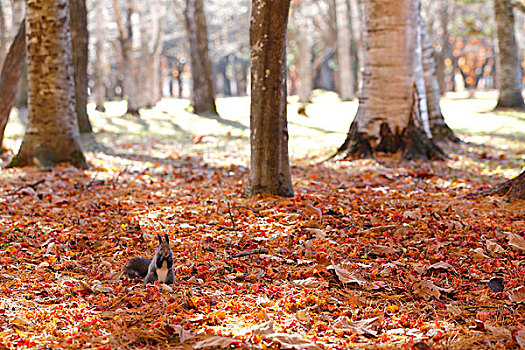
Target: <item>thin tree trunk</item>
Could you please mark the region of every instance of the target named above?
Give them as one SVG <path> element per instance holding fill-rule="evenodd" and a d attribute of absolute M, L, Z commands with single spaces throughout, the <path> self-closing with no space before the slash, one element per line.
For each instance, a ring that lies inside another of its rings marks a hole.
<path fill-rule="evenodd" d="M 423 54 L 422 58 L 424 75 L 424 81 L 427 93 L 426 95 L 427 99 L 429 125 L 433 136 L 436 141 L 449 141 L 458 142 L 459 140 L 445 122 L 440 106 L 440 100 L 441 96 L 436 73 L 436 63 L 434 55 L 434 50 L 425 24 L 422 18 L 420 16 L 421 34 L 421 39 Z"/>
<path fill-rule="evenodd" d="M 449 19 L 449 0 L 440 0 L 439 15 L 441 31 L 440 40 L 440 49 L 437 53 L 436 61 L 437 60 L 436 76 L 439 86 L 440 96 L 443 96 L 446 92 L 447 89 L 445 81 L 445 70 L 444 61 L 446 56 L 447 58 L 450 54 L 449 31 L 448 29 Z"/>
<path fill-rule="evenodd" d="M 96 0 L 95 7 L 96 16 L 95 23 L 95 34 L 96 38 L 95 49 L 95 59 L 93 67 L 94 73 L 94 88 L 96 111 L 105 112 L 105 106 L 104 106 L 106 95 L 105 97 L 104 68 L 104 59 L 105 55 L 104 46 L 104 12 L 102 4 L 102 0 Z"/>
<path fill-rule="evenodd" d="M 71 16 L 71 35 L 73 59 L 74 77 L 75 89 L 76 107 L 79 129 L 80 133 L 92 133 L 92 127 L 87 113 L 88 85 L 88 77 L 87 73 L 88 59 L 88 45 L 89 37 L 87 25 L 87 12 L 85 0 L 69 0 Z"/>
<path fill-rule="evenodd" d="M 160 15 L 161 7 L 158 0 L 154 0 L 147 3 L 142 2 L 139 6 L 141 42 L 139 72 L 139 80 L 141 84 L 140 105 L 147 108 L 153 107 L 160 99 L 160 57 L 162 46 L 163 32 L 163 21 Z"/>
<path fill-rule="evenodd" d="M 312 62 L 313 40 L 313 24 L 310 18 L 306 1 L 301 1 L 298 5 L 298 14 L 297 18 L 298 26 L 298 32 L 297 39 L 298 43 L 299 75 L 300 80 L 299 97 L 299 102 L 306 103 L 310 101 L 310 96 L 312 92 L 313 84 L 313 78 L 312 73 L 313 66 Z"/>
<path fill-rule="evenodd" d="M 121 72 L 122 72 L 122 86 L 124 94 L 127 96 L 127 113 L 135 116 L 139 116 L 139 104 L 137 80 L 135 74 L 135 61 L 133 58 L 133 31 L 131 19 L 134 9 L 134 5 L 132 0 L 128 0 L 127 19 L 126 27 L 125 28 L 120 15 L 117 0 L 113 0 L 113 7 L 115 12 L 117 25 L 119 32 Z"/>
<path fill-rule="evenodd" d="M 8 44 L 6 25 L 5 15 L 4 10 L 4 6 L 2 1 L 0 1 L 0 69 L 2 68 L 6 53 L 6 51 Z"/>
<path fill-rule="evenodd" d="M 337 39 L 337 47 L 336 52 L 337 56 L 339 80 L 339 95 L 342 100 L 351 100 L 356 97 L 354 96 L 355 87 L 354 86 L 355 82 L 351 59 L 351 52 L 350 45 L 351 41 L 349 17 L 348 16 L 348 9 L 346 0 L 335 0 L 336 7 Z"/>
<path fill-rule="evenodd" d="M 186 5 L 184 11 L 185 24 L 190 51 L 190 57 L 192 81 L 192 100 L 194 112 L 198 114 L 218 114 L 215 102 L 215 92 L 211 62 L 209 56 L 207 26 L 205 17 L 203 0 L 185 0 Z"/>
<path fill-rule="evenodd" d="M 357 83 L 354 85 L 358 85 L 356 90 L 359 96 L 362 86 L 362 78 L 363 56 L 363 40 L 362 42 L 363 32 L 362 14 L 361 3 L 360 5 L 361 0 L 349 0 L 349 5 L 351 17 L 352 25 L 352 32 L 354 41 L 356 46 L 357 54 Z"/>
<path fill-rule="evenodd" d="M 27 21 L 26 26 L 29 86 L 28 126 L 18 154 L 10 162 L 9 167 L 34 165 L 44 168 L 49 168 L 61 162 L 69 162 L 76 166 L 85 168 L 87 165 L 79 143 L 79 134 L 75 108 L 75 91 L 74 87 L 70 29 L 70 14 L 68 0 L 26 0 Z M 45 57 L 46 65 L 42 65 L 42 57 Z"/>
<path fill-rule="evenodd" d="M 496 109 L 501 108 L 512 108 L 525 109 L 525 103 L 522 94 L 522 70 L 518 54 L 518 50 L 515 37 L 513 8 L 511 0 L 494 0 L 494 4 L 496 27 L 498 46 L 499 50 L 498 55 L 498 65 L 497 70 L 498 82 L 500 93 Z"/>
<path fill-rule="evenodd" d="M 286 66 L 286 32 L 290 0 L 273 1 L 261 0 L 252 0 L 252 10 L 250 30 L 251 62 L 251 112 L 250 119 L 251 161 L 250 182 L 246 192 L 251 195 L 262 193 L 289 197 L 294 195 L 289 164 L 288 149 L 286 86 L 287 71 Z"/>
<path fill-rule="evenodd" d="M 20 25 L 19 30 L 13 41 L 5 59 L 0 76 L 0 154 L 2 149 L 1 147 L 3 140 L 5 130 L 8 120 L 10 112 L 15 102 L 18 88 L 25 60 L 26 53 L 25 30 L 25 19 Z"/>
<path fill-rule="evenodd" d="M 431 140 L 432 136 L 430 129 L 428 112 L 427 95 L 424 77 L 423 64 L 422 26 L 424 25 L 423 20 L 420 14 L 420 8 L 418 11 L 417 24 L 415 28 L 416 32 L 416 42 L 414 62 L 414 73 L 415 83 L 418 95 L 419 107 L 419 115 L 422 122 L 423 129 L 427 136 Z"/>
<path fill-rule="evenodd" d="M 347 138 L 336 154 L 344 151 L 348 157 L 368 157 L 377 152 L 395 153 L 401 151 L 405 159 L 418 158 L 429 159 L 442 158 L 442 152 L 427 135 L 423 129 L 419 99 L 417 91 L 415 69 L 417 64 L 415 52 L 417 41 L 418 6 L 416 1 L 410 0 L 397 1 L 369 0 L 364 5 L 365 34 L 363 39 L 366 44 L 364 52 L 363 85 L 358 112 L 350 127 Z M 388 56 L 388 64 L 384 63 Z"/>

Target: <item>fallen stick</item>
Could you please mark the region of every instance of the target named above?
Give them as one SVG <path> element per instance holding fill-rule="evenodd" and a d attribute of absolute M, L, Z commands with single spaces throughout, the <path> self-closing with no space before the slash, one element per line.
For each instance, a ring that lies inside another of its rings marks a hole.
<path fill-rule="evenodd" d="M 267 254 L 268 252 L 267 250 L 261 249 L 256 249 L 248 251 L 233 255 L 232 258 L 237 258 L 242 257 L 259 254 Z"/>
<path fill-rule="evenodd" d="M 24 185 L 11 192 L 11 194 L 12 194 L 16 193 L 25 188 L 31 188 L 34 190 L 36 190 L 36 187 L 40 184 L 44 183 L 46 180 L 44 179 L 42 179 L 32 184 Z"/>

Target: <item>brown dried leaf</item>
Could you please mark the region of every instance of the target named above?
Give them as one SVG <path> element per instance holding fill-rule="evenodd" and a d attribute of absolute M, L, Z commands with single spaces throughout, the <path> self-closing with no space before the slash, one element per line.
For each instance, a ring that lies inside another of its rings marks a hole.
<path fill-rule="evenodd" d="M 380 324 L 379 317 L 370 318 L 357 321 L 350 321 L 347 316 L 340 316 L 333 325 L 333 329 L 340 331 L 352 331 L 362 335 L 370 335 L 374 337 L 378 335 L 377 326 Z"/>
<path fill-rule="evenodd" d="M 329 283 L 325 281 L 320 281 L 316 279 L 313 277 L 309 277 L 309 278 L 302 280 L 293 280 L 292 283 L 297 286 L 299 286 L 310 289 L 316 289 L 324 287 L 324 288 L 328 287 Z"/>
<path fill-rule="evenodd" d="M 264 339 L 273 341 L 279 343 L 281 348 L 286 349 L 298 349 L 313 350 L 322 349 L 314 343 L 296 334 L 278 333 L 271 333 L 263 337 Z"/>
<path fill-rule="evenodd" d="M 521 303 L 525 301 L 525 286 L 521 286 L 508 291 L 508 294 L 510 301 L 517 303 Z"/>
<path fill-rule="evenodd" d="M 486 247 L 489 252 L 498 254 L 502 254 L 506 252 L 504 248 L 503 248 L 498 244 L 489 240 L 487 240 L 486 243 Z"/>
<path fill-rule="evenodd" d="M 232 338 L 212 335 L 208 335 L 204 339 L 199 341 L 193 345 L 194 350 L 195 349 L 224 349 L 230 348 L 232 344 L 237 343 L 242 343 L 242 341 Z"/>
<path fill-rule="evenodd" d="M 525 238 L 524 238 L 519 235 L 510 233 L 508 236 L 509 238 L 509 245 L 514 249 L 521 252 L 525 252 Z"/>
<path fill-rule="evenodd" d="M 457 273 L 453 266 L 448 263 L 441 261 L 426 267 L 427 271 L 430 270 L 444 270 L 451 271 L 455 273 Z"/>
<path fill-rule="evenodd" d="M 437 286 L 432 282 L 427 280 L 421 280 L 423 281 L 416 282 L 413 286 L 414 293 L 428 299 L 430 295 L 436 298 L 440 298 L 442 292 L 449 293 L 453 291 L 453 288 L 444 288 Z"/>

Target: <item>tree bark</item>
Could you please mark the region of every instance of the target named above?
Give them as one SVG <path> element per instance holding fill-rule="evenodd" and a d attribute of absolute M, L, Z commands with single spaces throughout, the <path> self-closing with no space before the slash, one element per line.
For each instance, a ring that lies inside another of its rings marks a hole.
<path fill-rule="evenodd" d="M 28 63 L 29 96 L 28 117 L 28 126 L 18 154 L 10 162 L 9 167 L 34 165 L 47 169 L 61 162 L 67 162 L 79 167 L 87 168 L 86 162 L 79 143 L 79 133 L 75 108 L 75 91 L 74 87 L 70 29 L 70 16 L 68 0 L 26 0 L 26 32 Z"/>
<path fill-rule="evenodd" d="M 139 116 L 139 102 L 137 80 L 135 74 L 135 61 L 133 57 L 133 30 L 131 20 L 134 9 L 134 5 L 132 0 L 128 0 L 127 19 L 126 27 L 124 27 L 118 6 L 117 0 L 113 0 L 113 7 L 115 12 L 117 25 L 119 32 L 120 54 L 120 67 L 122 75 L 122 86 L 124 94 L 127 96 L 127 113 L 135 116 Z"/>
<path fill-rule="evenodd" d="M 313 66 L 312 62 L 313 40 L 313 24 L 310 18 L 308 6 L 309 4 L 304 1 L 302 1 L 297 4 L 298 15 L 297 19 L 298 25 L 298 33 L 297 37 L 298 51 L 300 85 L 299 90 L 299 102 L 304 103 L 308 103 L 310 100 L 310 96 L 312 92 L 313 84 Z"/>
<path fill-rule="evenodd" d="M 352 65 L 350 44 L 351 42 L 350 27 L 348 12 L 348 8 L 346 0 L 335 0 L 337 31 L 337 46 L 336 50 L 338 66 L 339 82 L 339 94 L 342 101 L 351 100 L 356 97 L 354 93 L 355 89 L 355 80 Z"/>
<path fill-rule="evenodd" d="M 4 6 L 2 1 L 0 1 L 0 69 L 2 68 L 6 53 L 6 51 L 8 43 L 6 25 L 5 15 L 4 10 Z"/>
<path fill-rule="evenodd" d="M 364 10 L 365 30 L 363 40 L 365 44 L 364 57 L 362 94 L 360 98 L 358 112 L 350 127 L 346 140 L 336 154 L 344 152 L 347 157 L 370 157 L 376 152 L 395 153 L 401 151 L 404 158 L 440 159 L 444 154 L 427 135 L 423 129 L 419 98 L 417 91 L 415 69 L 417 62 L 415 52 L 417 41 L 418 6 L 417 1 L 409 0 L 398 1 L 370 0 L 365 3 Z"/>
<path fill-rule="evenodd" d="M 139 6 L 141 42 L 139 72 L 139 80 L 141 85 L 140 106 L 148 108 L 155 106 L 157 102 L 161 100 L 160 87 L 160 58 L 163 40 L 163 21 L 160 14 L 161 9 L 161 5 L 158 0 L 152 0 L 147 3 L 141 2 Z"/>
<path fill-rule="evenodd" d="M 361 4 L 361 0 L 349 0 L 349 6 L 351 15 L 352 27 L 352 33 L 357 53 L 357 73 L 356 90 L 359 96 L 362 86 L 362 77 L 363 55 L 363 44 L 362 40 L 363 32 L 362 15 Z"/>
<path fill-rule="evenodd" d="M 96 38 L 95 49 L 95 59 L 93 67 L 94 73 L 94 88 L 96 111 L 105 112 L 105 97 L 104 68 L 104 59 L 105 55 L 104 46 L 104 12 L 102 4 L 102 0 L 96 0 L 95 7 L 96 14 L 95 27 L 95 34 Z"/>
<path fill-rule="evenodd" d="M 458 142 L 459 140 L 454 133 L 445 122 L 440 106 L 440 99 L 441 97 L 439 84 L 437 78 L 437 74 L 436 62 L 432 45 L 425 23 L 420 15 L 422 54 L 422 60 L 424 76 L 424 81 L 427 94 L 426 94 L 429 123 L 430 130 L 433 136 L 436 141 L 449 141 Z"/>
<path fill-rule="evenodd" d="M 10 112 L 15 102 L 20 79 L 22 74 L 26 53 L 25 28 L 25 19 L 20 25 L 19 30 L 13 41 L 7 54 L 1 71 L 0 80 L 0 154 L 4 135 Z"/>
<path fill-rule="evenodd" d="M 88 85 L 88 77 L 87 73 L 88 59 L 88 45 L 89 37 L 87 25 L 87 12 L 85 0 L 69 0 L 71 20 L 71 34 L 73 61 L 76 105 L 76 111 L 80 133 L 92 133 L 92 127 L 87 113 Z"/>
<path fill-rule="evenodd" d="M 250 182 L 246 192 L 252 195 L 263 193 L 288 197 L 293 196 L 293 188 L 289 164 L 288 147 L 287 116 L 286 112 L 287 104 L 286 80 L 287 76 L 286 61 L 286 32 L 290 0 L 273 1 L 259 0 L 252 0 L 252 10 L 250 28 L 251 66 L 251 112 L 250 119 L 251 161 Z"/>
<path fill-rule="evenodd" d="M 515 37 L 513 8 L 511 0 L 494 0 L 494 4 L 496 28 L 498 47 L 498 82 L 500 93 L 496 109 L 501 108 L 510 108 L 525 109 L 525 103 L 522 94 L 522 70 L 518 54 L 518 50 Z"/>
<path fill-rule="evenodd" d="M 192 81 L 192 100 L 194 112 L 198 114 L 210 114 L 218 115 L 215 102 L 215 92 L 211 62 L 209 55 L 208 42 L 207 26 L 205 17 L 203 0 L 185 0 L 185 7 L 183 12 L 185 20 L 185 24 L 190 51 L 190 57 Z"/>

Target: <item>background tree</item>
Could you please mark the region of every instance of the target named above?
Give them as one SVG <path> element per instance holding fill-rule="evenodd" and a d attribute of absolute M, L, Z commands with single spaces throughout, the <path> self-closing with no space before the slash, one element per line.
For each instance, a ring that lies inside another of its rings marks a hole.
<path fill-rule="evenodd" d="M 203 0 L 185 0 L 185 5 L 183 11 L 187 36 L 192 76 L 192 101 L 194 112 L 198 114 L 218 114 L 215 103 L 215 89 L 213 81 L 213 75 L 208 46 L 208 37 L 206 20 Z"/>
<path fill-rule="evenodd" d="M 20 79 L 22 73 L 26 55 L 25 26 L 25 19 L 20 25 L 19 30 L 12 43 L 3 64 L 0 75 L 0 154 L 5 128 L 8 121 L 10 112 L 15 102 Z"/>
<path fill-rule="evenodd" d="M 355 82 L 350 45 L 352 36 L 349 20 L 348 5 L 347 0 L 335 0 L 336 19 L 337 27 L 337 47 L 336 52 L 337 54 L 339 95 L 342 100 L 350 100 L 354 98 Z"/>
<path fill-rule="evenodd" d="M 437 72 L 435 56 L 435 52 L 432 46 L 425 22 L 421 16 L 419 21 L 421 28 L 422 61 L 423 67 L 425 88 L 427 93 L 426 95 L 429 123 L 430 130 L 434 138 L 438 141 L 444 141 L 446 140 L 455 142 L 459 140 L 454 134 L 454 133 L 445 122 L 440 106 L 440 100 L 441 96 L 440 89 L 437 77 Z"/>
<path fill-rule="evenodd" d="M 344 144 L 339 148 L 338 153 L 344 152 L 349 156 L 370 156 L 377 151 L 389 153 L 402 152 L 405 158 L 421 158 L 432 159 L 441 157 L 441 152 L 424 131 L 420 113 L 420 105 L 416 87 L 415 67 L 417 63 L 415 52 L 417 41 L 418 6 L 417 1 L 407 0 L 393 2 L 380 0 L 368 0 L 364 6 L 365 34 L 364 65 L 362 93 L 360 97 L 358 112 L 351 126 Z M 385 57 L 389 57 L 389 62 L 385 66 Z"/>
<path fill-rule="evenodd" d="M 68 0 L 51 0 L 43 2 L 39 0 L 26 0 L 26 30 L 29 90 L 28 123 L 27 129 L 18 154 L 12 160 L 9 166 L 15 166 L 36 165 L 45 168 L 49 168 L 60 162 L 68 162 L 79 167 L 87 167 L 86 162 L 79 144 L 79 135 L 77 119 L 75 112 L 75 92 L 74 88 L 70 28 L 70 16 Z"/>
<path fill-rule="evenodd" d="M 523 73 L 518 53 L 518 49 L 515 37 L 513 5 L 511 0 L 494 0 L 494 6 L 497 38 L 498 44 L 498 82 L 500 93 L 496 108 L 516 108 L 525 109 L 525 104 L 522 92 L 522 85 Z"/>
<path fill-rule="evenodd" d="M 139 96 L 139 106 L 149 108 L 155 106 L 157 102 L 161 100 L 160 77 L 160 58 L 163 42 L 164 20 L 164 16 L 162 16 L 163 8 L 162 4 L 160 0 L 152 0 L 147 3 L 141 2 L 138 7 L 140 19 L 140 55 L 138 69 L 141 94 Z"/>
<path fill-rule="evenodd" d="M 250 118 L 251 162 L 250 181 L 247 192 L 251 194 L 266 193 L 282 196 L 293 196 L 293 189 L 289 164 L 288 149 L 287 115 L 286 68 L 286 32 L 290 0 L 275 1 L 253 0 L 250 30 L 251 62 L 251 113 Z"/>
<path fill-rule="evenodd" d="M 133 34 L 132 17 L 135 7 L 135 6 L 132 0 L 128 0 L 127 4 L 126 23 L 125 27 L 120 14 L 118 0 L 113 0 L 113 7 L 119 35 L 118 37 L 119 43 L 119 64 L 122 77 L 122 85 L 123 91 L 127 98 L 127 113 L 132 115 L 139 116 L 139 99 L 136 75 L 135 74 L 135 63 L 133 49 Z"/>
<path fill-rule="evenodd" d="M 80 133 L 92 133 L 92 128 L 87 112 L 88 86 L 88 75 L 87 71 L 88 61 L 88 45 L 89 37 L 87 25 L 87 12 L 85 0 L 69 0 L 71 16 L 71 34 L 73 62 L 75 90 L 76 108 L 76 113 L 78 120 L 78 124 Z"/>
<path fill-rule="evenodd" d="M 103 112 L 105 112 L 105 108 L 104 104 L 106 96 L 105 92 L 104 73 L 105 69 L 104 68 L 105 55 L 104 44 L 105 40 L 104 29 L 104 15 L 105 13 L 102 0 L 95 0 L 94 8 L 96 13 L 95 20 L 95 27 L 94 31 L 96 39 L 95 48 L 95 55 L 93 65 L 93 69 L 94 89 L 96 110 Z"/>

